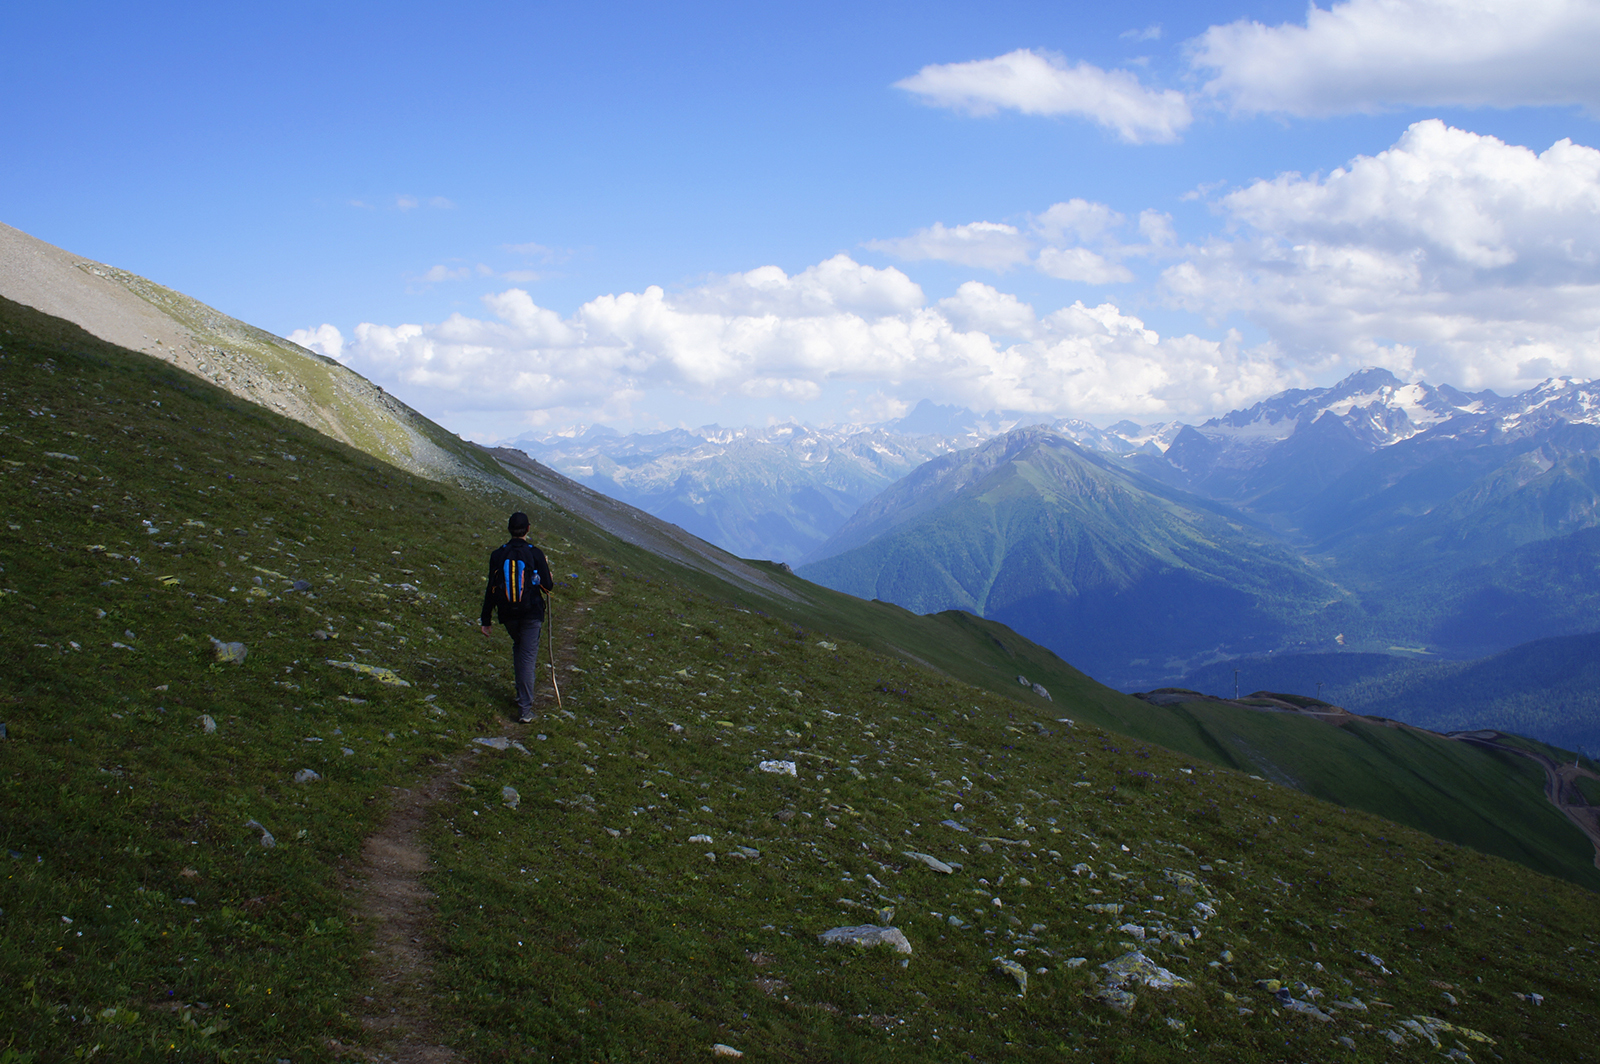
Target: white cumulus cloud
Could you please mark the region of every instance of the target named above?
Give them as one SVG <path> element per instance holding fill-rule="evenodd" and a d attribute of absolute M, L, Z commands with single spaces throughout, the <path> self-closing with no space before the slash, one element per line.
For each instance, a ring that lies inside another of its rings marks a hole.
<path fill-rule="evenodd" d="M 1190 62 L 1197 70 L 1211 72 L 1203 91 L 1239 112 L 1314 116 L 1375 112 L 1403 106 L 1511 106 L 1579 104 L 1600 112 L 1600 6 L 1589 0 L 1347 0 L 1325 9 L 1310 5 L 1304 24 L 1267 25 L 1243 20 L 1210 28 L 1190 43 Z"/>
<path fill-rule="evenodd" d="M 1430 120 L 1413 124 L 1390 150 L 1355 159 L 1324 177 L 1284 174 L 1225 196 L 1217 205 L 1237 227 L 1237 236 L 1212 240 L 1166 271 L 1162 282 L 1178 304 L 1218 316 L 1241 310 L 1267 330 L 1287 354 L 1307 362 L 1331 358 L 1348 365 L 1373 362 L 1468 387 L 1521 388 L 1552 374 L 1600 375 L 1600 151 L 1563 140 L 1541 153 Z"/>
<path fill-rule="evenodd" d="M 311 329 L 298 329 L 288 334 L 287 339 L 300 346 L 332 359 L 340 360 L 344 350 L 344 339 L 339 329 L 331 324 L 323 324 Z"/>
<path fill-rule="evenodd" d="M 1135 74 L 1124 70 L 1105 70 L 1084 62 L 1073 64 L 1049 53 L 1020 49 L 994 58 L 925 66 L 917 73 L 894 84 L 928 104 L 982 116 L 1005 108 L 1033 115 L 1084 117 L 1112 131 L 1127 143 L 1174 142 L 1193 120 L 1189 103 L 1180 91 L 1147 89 Z"/>
<path fill-rule="evenodd" d="M 981 221 L 947 228 L 940 222 L 902 238 L 867 242 L 866 247 L 884 252 L 906 261 L 934 260 L 984 268 L 1002 272 L 1029 259 L 1031 252 L 1030 241 L 1013 225 Z"/>
<path fill-rule="evenodd" d="M 1168 254 L 1177 242 L 1170 216 L 1151 210 L 1142 211 L 1137 224 L 1140 240 L 1124 245 L 1115 236 L 1127 218 L 1105 204 L 1076 198 L 1054 204 L 1045 210 L 1029 217 L 1026 231 L 1010 224 L 978 222 L 946 227 L 940 222 L 903 238 L 869 241 L 864 246 L 910 261 L 934 259 L 1001 272 L 1026 263 L 1045 275 L 1063 280 L 1098 285 L 1130 282 L 1135 276 L 1118 259 Z"/>
<path fill-rule="evenodd" d="M 1126 416 L 1195 416 L 1300 380 L 1282 370 L 1270 349 L 1244 350 L 1237 339 L 1164 338 L 1109 303 L 1091 307 L 1078 303 L 1042 316 L 1014 296 L 972 281 L 934 306 L 926 306 L 920 289 L 896 270 L 878 270 L 838 255 L 792 276 L 774 266 L 723 277 L 671 296 L 659 286 L 592 299 L 567 317 L 539 305 L 518 288 L 485 297 L 488 319 L 454 315 L 439 324 L 359 325 L 344 349 L 345 361 L 426 411 L 449 409 L 459 418 L 543 424 L 624 418 L 645 397 L 669 395 L 701 404 L 734 396 L 805 405 L 841 388 L 895 402 L 929 396 L 982 409 Z"/>
<path fill-rule="evenodd" d="M 1036 265 L 1039 271 L 1055 278 L 1092 284 L 1105 284 L 1132 281 L 1133 273 L 1122 265 L 1109 261 L 1102 255 L 1084 247 L 1066 248 L 1044 248 L 1039 254 Z"/>

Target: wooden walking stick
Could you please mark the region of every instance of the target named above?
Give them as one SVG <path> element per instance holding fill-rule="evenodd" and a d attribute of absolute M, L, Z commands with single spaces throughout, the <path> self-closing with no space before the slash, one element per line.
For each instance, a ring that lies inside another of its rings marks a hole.
<path fill-rule="evenodd" d="M 557 670 L 553 642 L 553 596 L 546 595 L 547 610 L 546 627 L 548 635 L 548 640 L 551 675 L 551 683 L 557 699 L 558 708 L 563 708 L 557 676 Z"/>

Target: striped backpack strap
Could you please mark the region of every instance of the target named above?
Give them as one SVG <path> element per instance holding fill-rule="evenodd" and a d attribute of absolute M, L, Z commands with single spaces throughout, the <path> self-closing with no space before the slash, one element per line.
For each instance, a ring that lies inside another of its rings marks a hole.
<path fill-rule="evenodd" d="M 526 591 L 526 563 L 518 558 L 512 556 L 506 558 L 502 566 L 503 592 L 504 601 L 513 606 L 519 606 L 524 602 Z"/>

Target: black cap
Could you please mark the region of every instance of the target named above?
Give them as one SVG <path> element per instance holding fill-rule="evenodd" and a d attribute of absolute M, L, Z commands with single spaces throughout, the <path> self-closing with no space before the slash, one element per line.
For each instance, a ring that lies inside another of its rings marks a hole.
<path fill-rule="evenodd" d="M 530 526 L 530 520 L 527 514 L 519 511 L 512 514 L 508 521 L 508 531 L 513 535 L 525 534 Z"/>

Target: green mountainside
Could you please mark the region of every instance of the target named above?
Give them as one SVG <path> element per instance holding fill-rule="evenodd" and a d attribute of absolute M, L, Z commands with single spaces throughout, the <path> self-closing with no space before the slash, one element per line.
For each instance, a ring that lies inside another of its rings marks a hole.
<path fill-rule="evenodd" d="M 1327 642 L 1351 625 L 1354 607 L 1338 588 L 1271 538 L 1195 498 L 1140 478 L 1044 429 L 1018 430 L 981 447 L 932 461 L 872 501 L 834 539 L 843 552 L 800 568 L 801 575 L 847 593 L 897 602 L 919 613 L 959 607 L 1002 622 L 1073 661 L 1092 675 L 1117 687 L 1145 676 L 1182 673 L 1182 662 L 1274 648 L 1288 631 L 1307 641 Z"/>
<path fill-rule="evenodd" d="M 586 497 L 545 470 L 499 466 L 547 488 L 504 493 L 416 476 L 173 368 L 10 302 L 0 302 L 0 634 L 12 666 L 0 674 L 0 825 L 10 866 L 0 889 L 0 1060 L 707 1059 L 718 1044 L 757 1060 L 1421 1060 L 1591 1060 L 1600 982 L 1600 918 L 1592 891 L 1494 856 L 1218 764 L 1133 733 L 1204 749 L 1237 734 L 1309 790 L 1320 739 L 1353 732 L 1316 721 L 1226 708 L 1154 707 L 1102 687 L 1001 625 L 957 613 L 928 618 L 809 586 L 774 566 L 740 566 Z M 551 629 L 562 687 L 533 729 L 509 725 L 507 641 L 475 630 L 484 559 L 513 507 L 529 510 L 558 578 Z M 1417 733 L 1389 730 L 1338 752 L 1346 777 L 1417 768 L 1409 794 L 1432 815 L 1469 801 L 1468 829 L 1537 787 L 1516 765 Z M 817 935 L 844 925 L 894 925 L 912 952 L 825 946 Z M 419 843 L 409 880 L 374 839 Z M 1428 792 L 1451 757 L 1460 785 Z"/>

